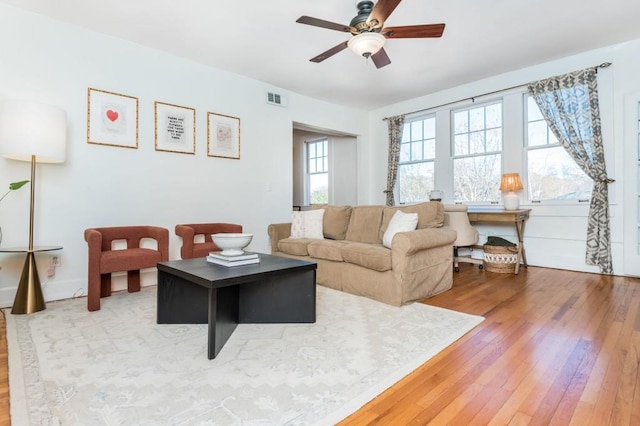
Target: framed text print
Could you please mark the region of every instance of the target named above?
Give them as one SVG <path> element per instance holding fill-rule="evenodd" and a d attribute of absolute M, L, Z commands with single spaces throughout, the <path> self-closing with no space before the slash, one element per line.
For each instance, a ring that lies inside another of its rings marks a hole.
<path fill-rule="evenodd" d="M 207 123 L 208 156 L 236 159 L 240 159 L 240 119 L 235 117 L 228 116 L 209 112 Z"/>
<path fill-rule="evenodd" d="M 87 125 L 87 143 L 138 149 L 138 98 L 125 95 L 96 89 L 88 88 Z"/>
<path fill-rule="evenodd" d="M 155 104 L 155 149 L 158 151 L 165 151 L 192 154 L 195 154 L 195 109 L 156 101 Z"/>

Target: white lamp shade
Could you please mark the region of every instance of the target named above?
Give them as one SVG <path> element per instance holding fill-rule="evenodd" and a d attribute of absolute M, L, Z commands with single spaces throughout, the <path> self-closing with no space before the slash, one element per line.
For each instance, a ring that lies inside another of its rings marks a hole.
<path fill-rule="evenodd" d="M 379 33 L 373 32 L 365 32 L 352 37 L 348 42 L 348 46 L 352 51 L 360 56 L 368 57 L 378 52 L 383 46 L 386 40 L 384 36 Z"/>
<path fill-rule="evenodd" d="M 0 155 L 10 159 L 25 161 L 31 161 L 31 157 L 35 156 L 37 162 L 48 163 L 57 163 L 64 162 L 66 157 L 67 122 L 65 111 L 57 107 L 36 102 L 14 100 L 0 101 Z"/>

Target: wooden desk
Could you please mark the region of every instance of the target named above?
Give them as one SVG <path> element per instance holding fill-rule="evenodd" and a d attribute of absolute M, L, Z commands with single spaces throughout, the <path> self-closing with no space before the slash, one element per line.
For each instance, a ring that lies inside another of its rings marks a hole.
<path fill-rule="evenodd" d="M 522 261 L 523 266 L 527 267 L 526 253 L 524 248 L 523 239 L 526 221 L 529 217 L 531 209 L 506 210 L 497 208 L 485 207 L 474 207 L 470 206 L 467 211 L 470 222 L 490 222 L 499 223 L 506 222 L 513 223 L 515 227 L 518 241 L 518 245 L 517 260 L 515 270 L 515 274 L 519 273 L 520 262 Z"/>

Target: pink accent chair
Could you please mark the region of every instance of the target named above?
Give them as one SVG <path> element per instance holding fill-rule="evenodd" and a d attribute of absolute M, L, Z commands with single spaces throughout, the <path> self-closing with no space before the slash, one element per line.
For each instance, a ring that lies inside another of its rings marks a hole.
<path fill-rule="evenodd" d="M 243 233 L 242 225 L 226 223 L 202 223 L 200 224 L 182 224 L 176 225 L 175 230 L 176 235 L 182 237 L 183 242 L 181 248 L 181 258 L 186 259 L 202 257 L 206 257 L 211 251 L 218 251 L 222 250 L 212 241 L 211 235 L 218 233 Z M 196 243 L 194 239 L 199 235 L 204 235 L 204 242 Z"/>
<path fill-rule="evenodd" d="M 116 272 L 127 271 L 127 286 L 128 292 L 136 292 L 140 290 L 140 269 L 156 267 L 158 262 L 167 261 L 169 256 L 169 233 L 166 228 L 151 226 L 122 226 L 120 227 L 90 228 L 85 230 L 84 237 L 89 247 L 88 260 L 88 311 L 95 311 L 100 309 L 100 298 L 111 296 L 111 273 Z M 156 241 L 156 249 L 140 247 L 142 239 L 152 239 Z M 112 249 L 112 243 L 119 240 L 126 240 L 127 249 Z"/>

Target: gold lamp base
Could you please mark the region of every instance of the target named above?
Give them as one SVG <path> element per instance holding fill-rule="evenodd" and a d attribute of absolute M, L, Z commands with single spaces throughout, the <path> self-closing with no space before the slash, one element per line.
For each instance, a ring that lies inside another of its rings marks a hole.
<path fill-rule="evenodd" d="M 44 310 L 46 307 L 37 270 L 34 252 L 28 250 L 17 291 L 11 313 L 14 314 L 28 314 Z"/>

